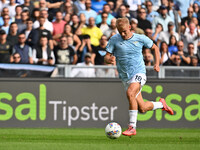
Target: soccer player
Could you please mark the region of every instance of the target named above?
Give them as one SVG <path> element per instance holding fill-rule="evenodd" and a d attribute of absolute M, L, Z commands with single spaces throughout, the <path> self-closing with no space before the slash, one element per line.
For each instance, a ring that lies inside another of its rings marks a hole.
<path fill-rule="evenodd" d="M 160 109 L 164 110 L 170 114 L 170 116 L 174 114 L 172 109 L 168 106 L 163 98 L 160 99 L 159 102 L 152 102 L 148 101 L 144 102 L 141 92 L 142 87 L 146 81 L 146 71 L 143 59 L 142 50 L 143 46 L 150 49 L 155 51 L 155 59 L 154 70 L 158 73 L 160 69 L 159 64 L 159 60 L 160 56 L 159 49 L 153 42 L 153 41 L 146 36 L 133 33 L 130 30 L 130 24 L 128 18 L 118 18 L 116 24 L 119 33 L 111 37 L 107 45 L 106 50 L 107 52 L 104 59 L 106 63 L 110 64 L 114 64 L 116 60 L 117 67 L 118 73 L 119 71 L 119 76 L 122 81 L 124 85 L 126 90 L 126 94 L 129 101 L 129 128 L 121 134 L 128 136 L 136 135 L 136 128 L 138 109 L 142 113 L 151 110 Z"/>

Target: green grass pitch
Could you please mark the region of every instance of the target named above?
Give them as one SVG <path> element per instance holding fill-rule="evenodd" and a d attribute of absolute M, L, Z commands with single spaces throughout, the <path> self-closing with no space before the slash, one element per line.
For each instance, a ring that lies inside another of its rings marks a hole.
<path fill-rule="evenodd" d="M 25 129 L 17 128 L 10 129 L 4 128 L 0 128 L 0 150 L 200 150 L 200 129 L 137 129 L 137 135 L 131 138 L 123 136 L 123 135 L 118 139 L 113 140 L 109 139 L 105 136 L 104 129 L 93 129 L 95 128 L 87 129 L 78 129 L 61 128 L 63 129 L 35 128 L 31 129 L 29 128 Z"/>

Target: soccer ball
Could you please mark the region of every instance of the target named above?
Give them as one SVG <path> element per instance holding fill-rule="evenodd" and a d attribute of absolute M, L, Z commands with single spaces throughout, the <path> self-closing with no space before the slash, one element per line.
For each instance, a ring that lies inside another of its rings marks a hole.
<path fill-rule="evenodd" d="M 105 133 L 108 138 L 112 139 L 116 139 L 120 137 L 121 135 L 122 130 L 120 125 L 119 124 L 115 122 L 112 122 L 108 124 L 105 129 Z"/>

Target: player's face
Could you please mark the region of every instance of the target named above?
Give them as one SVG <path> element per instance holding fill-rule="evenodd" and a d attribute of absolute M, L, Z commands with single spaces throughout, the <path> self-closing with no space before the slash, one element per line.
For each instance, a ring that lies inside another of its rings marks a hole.
<path fill-rule="evenodd" d="M 132 34 L 131 33 L 130 29 L 130 25 L 125 25 L 118 27 L 118 30 L 122 38 L 125 40 L 130 38 Z"/>

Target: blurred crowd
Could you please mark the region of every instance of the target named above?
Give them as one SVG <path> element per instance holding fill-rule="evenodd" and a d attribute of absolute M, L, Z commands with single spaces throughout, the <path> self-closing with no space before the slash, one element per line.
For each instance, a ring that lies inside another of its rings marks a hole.
<path fill-rule="evenodd" d="M 160 49 L 160 65 L 183 66 L 199 66 L 200 60 L 200 43 L 199 41 L 200 31 L 199 27 L 200 23 L 200 0 L 0 0 L 0 59 L 0 63 L 12 63 L 35 64 L 49 65 L 62 64 L 76 64 L 80 66 L 107 65 L 104 62 L 105 49 L 109 38 L 118 33 L 116 26 L 116 18 L 127 17 L 130 21 L 131 27 L 131 31 L 138 34 L 144 34 L 154 41 L 154 42 Z M 152 66 L 154 63 L 154 54 L 150 49 L 143 47 L 144 62 L 146 66 Z M 109 74 L 116 74 L 115 70 L 114 72 L 105 72 Z"/>

